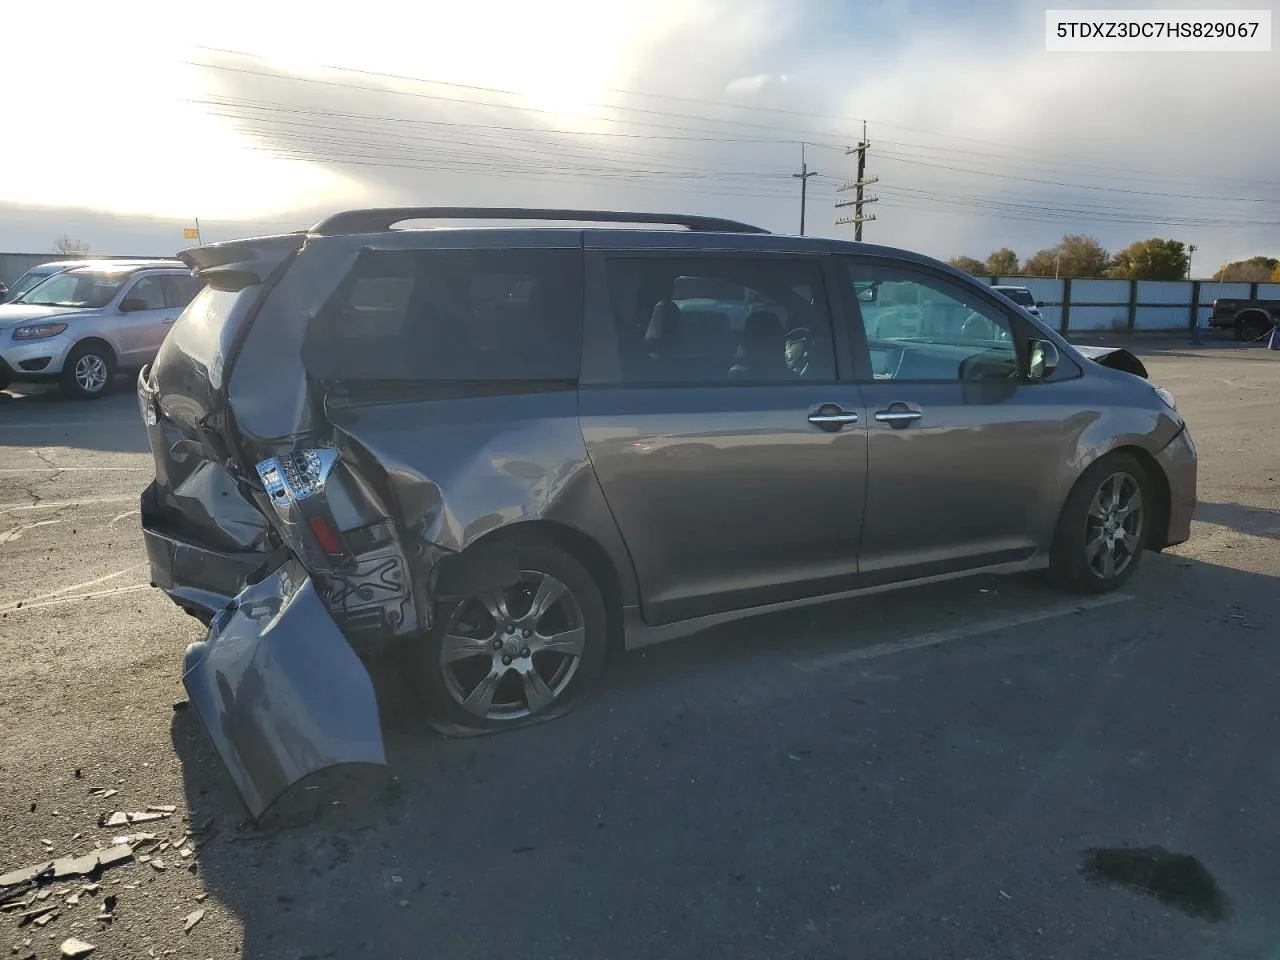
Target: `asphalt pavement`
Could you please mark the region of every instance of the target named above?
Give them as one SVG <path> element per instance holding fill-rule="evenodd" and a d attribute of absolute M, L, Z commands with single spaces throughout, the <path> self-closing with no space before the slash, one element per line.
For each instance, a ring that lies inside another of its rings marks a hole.
<path fill-rule="evenodd" d="M 554 722 L 497 737 L 446 741 L 427 728 L 387 664 L 380 668 L 390 766 L 329 771 L 294 789 L 253 826 L 192 711 L 179 708 L 181 653 L 203 630 L 149 585 L 136 508 L 152 463 L 129 384 L 101 402 L 75 403 L 48 392 L 0 398 L 0 873 L 151 832 L 157 838 L 98 879 L 58 880 L 49 897 L 0 914 L 0 955 L 54 957 L 69 936 L 97 945 L 94 958 L 708 958 L 1263 958 L 1280 952 L 1280 883 L 1273 817 L 1280 782 L 1280 430 L 1276 429 L 1280 352 L 1167 342 L 1139 347 L 1156 381 L 1174 392 L 1200 450 L 1200 504 L 1190 543 L 1146 558 L 1122 593 L 1086 602 L 1055 593 L 1035 577 L 969 580 L 760 618 L 624 657 L 586 707 Z M 99 827 L 103 815 L 170 806 L 150 823 Z M 19 916 L 57 901 L 53 919 Z"/>

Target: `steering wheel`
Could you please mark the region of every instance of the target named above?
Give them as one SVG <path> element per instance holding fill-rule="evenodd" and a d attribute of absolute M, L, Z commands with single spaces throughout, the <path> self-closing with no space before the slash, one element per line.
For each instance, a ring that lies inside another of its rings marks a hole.
<path fill-rule="evenodd" d="M 1007 330 L 976 311 L 972 311 L 962 323 L 960 332 L 962 337 L 966 339 L 982 339 L 1000 341 L 1008 341 L 1010 338 Z M 994 335 L 991 334 L 994 327 Z"/>

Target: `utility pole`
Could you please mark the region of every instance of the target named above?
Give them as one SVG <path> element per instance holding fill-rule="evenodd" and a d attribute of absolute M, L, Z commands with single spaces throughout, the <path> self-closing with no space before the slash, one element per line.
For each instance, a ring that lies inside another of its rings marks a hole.
<path fill-rule="evenodd" d="M 865 172 L 866 151 L 870 145 L 866 133 L 866 124 L 864 120 L 862 137 L 857 146 L 853 148 L 846 148 L 846 155 L 857 153 L 857 179 L 852 182 L 847 182 L 837 187 L 837 192 L 844 192 L 851 189 L 855 191 L 855 199 L 851 201 L 842 201 L 835 204 L 836 208 L 853 206 L 854 210 L 854 217 L 842 217 L 835 220 L 836 224 L 854 223 L 856 241 L 862 240 L 862 223 L 876 219 L 875 215 L 864 215 L 864 205 L 877 202 L 879 197 L 864 197 L 864 187 L 877 182 L 879 177 L 866 177 Z"/>
<path fill-rule="evenodd" d="M 1190 244 L 1187 249 L 1188 251 L 1187 278 L 1191 279 L 1191 269 L 1192 257 L 1198 248 L 1195 244 Z"/>
<path fill-rule="evenodd" d="M 818 174 L 807 170 L 807 164 L 805 160 L 805 143 L 801 142 L 802 165 L 801 172 L 790 174 L 794 178 L 799 178 L 801 182 L 801 202 L 799 235 L 805 236 L 805 216 L 807 200 L 807 178 Z"/>

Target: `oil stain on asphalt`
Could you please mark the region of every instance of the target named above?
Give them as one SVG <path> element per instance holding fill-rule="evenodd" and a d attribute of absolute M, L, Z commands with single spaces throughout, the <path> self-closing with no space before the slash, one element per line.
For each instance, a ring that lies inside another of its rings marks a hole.
<path fill-rule="evenodd" d="M 1117 885 L 1155 897 L 1160 902 L 1189 916 L 1214 922 L 1226 919 L 1230 913 L 1230 902 L 1210 873 L 1197 858 L 1155 846 L 1140 848 L 1094 848 L 1083 851 L 1080 872 L 1089 881 L 1102 885 Z"/>

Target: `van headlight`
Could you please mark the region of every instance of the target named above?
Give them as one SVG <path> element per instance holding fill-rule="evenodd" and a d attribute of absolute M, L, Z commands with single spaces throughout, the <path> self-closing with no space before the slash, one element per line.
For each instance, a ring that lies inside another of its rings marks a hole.
<path fill-rule="evenodd" d="M 59 335 L 67 329 L 67 324 L 62 322 L 45 322 L 16 328 L 13 333 L 13 339 L 23 341 L 46 339 Z"/>
<path fill-rule="evenodd" d="M 1176 403 L 1172 394 L 1165 388 L 1157 386 L 1153 386 L 1155 393 L 1166 406 L 1176 413 L 1177 410 Z"/>

